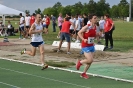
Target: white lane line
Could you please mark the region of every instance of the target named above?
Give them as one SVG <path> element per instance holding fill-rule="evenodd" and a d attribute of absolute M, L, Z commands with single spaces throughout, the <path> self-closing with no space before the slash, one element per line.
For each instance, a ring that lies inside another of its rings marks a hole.
<path fill-rule="evenodd" d="M 9 84 L 2 82 L 0 82 L 0 84 L 2 84 L 15 88 L 21 88 L 10 84 Z"/>
<path fill-rule="evenodd" d="M 83 88 L 91 88 L 89 87 L 80 85 L 67 82 L 54 79 L 44 77 L 35 75 L 22 72 L 13 70 L 0 67 L 0 69 L 6 70 L 9 71 L 18 73 L 31 76 L 40 78 L 49 80 L 62 83 L 71 85 Z"/>

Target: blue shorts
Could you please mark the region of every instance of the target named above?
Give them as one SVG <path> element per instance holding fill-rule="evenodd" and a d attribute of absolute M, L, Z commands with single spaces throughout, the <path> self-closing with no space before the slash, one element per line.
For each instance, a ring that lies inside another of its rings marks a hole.
<path fill-rule="evenodd" d="M 46 24 L 43 24 L 43 28 L 47 27 L 46 26 Z"/>
<path fill-rule="evenodd" d="M 61 41 L 62 40 L 65 40 L 65 38 L 67 42 L 70 42 L 70 35 L 71 34 L 67 33 L 62 32 L 60 36 Z"/>
<path fill-rule="evenodd" d="M 85 51 L 85 53 L 95 52 L 95 47 L 93 46 L 89 46 L 91 47 L 86 47 L 82 48 L 81 53 L 82 55 Z"/>
<path fill-rule="evenodd" d="M 34 47 L 38 47 L 43 44 L 44 44 L 43 40 L 42 42 L 31 42 L 30 44 Z"/>
<path fill-rule="evenodd" d="M 19 26 L 19 31 L 24 31 L 24 26 L 20 27 Z"/>

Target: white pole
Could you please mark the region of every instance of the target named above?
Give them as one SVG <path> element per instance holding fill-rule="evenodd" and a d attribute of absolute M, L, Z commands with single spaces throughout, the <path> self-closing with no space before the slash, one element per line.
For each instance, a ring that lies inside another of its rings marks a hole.
<path fill-rule="evenodd" d="M 131 12 L 132 6 L 132 0 L 130 0 L 129 5 L 129 21 L 131 21 L 131 14 L 132 10 Z"/>
<path fill-rule="evenodd" d="M 5 15 L 2 16 L 3 22 L 4 27 L 5 25 Z"/>

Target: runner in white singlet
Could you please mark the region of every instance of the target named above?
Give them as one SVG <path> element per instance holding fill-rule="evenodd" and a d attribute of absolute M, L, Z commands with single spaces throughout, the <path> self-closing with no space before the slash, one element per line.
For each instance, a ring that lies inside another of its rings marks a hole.
<path fill-rule="evenodd" d="M 31 43 L 32 47 L 31 51 L 26 51 L 26 49 L 23 49 L 21 52 L 21 56 L 23 54 L 27 54 L 31 56 L 35 56 L 36 52 L 36 48 L 38 47 L 40 51 L 41 57 L 40 57 L 42 65 L 42 70 L 46 69 L 47 67 L 48 69 L 48 65 L 45 63 L 44 58 L 44 42 L 42 37 L 43 27 L 41 23 L 41 15 L 39 14 L 36 15 L 36 19 L 35 23 L 33 23 L 29 31 L 29 34 L 32 34 L 32 39 L 30 45 Z"/>

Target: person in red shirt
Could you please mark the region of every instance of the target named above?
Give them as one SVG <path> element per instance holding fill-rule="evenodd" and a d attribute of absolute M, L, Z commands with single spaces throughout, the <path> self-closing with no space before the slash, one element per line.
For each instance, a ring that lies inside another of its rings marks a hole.
<path fill-rule="evenodd" d="M 46 33 L 48 33 L 48 28 L 50 24 L 50 19 L 47 13 L 46 18 Z"/>
<path fill-rule="evenodd" d="M 34 12 L 30 19 L 30 27 L 35 21 L 35 16 L 36 16 Z"/>
<path fill-rule="evenodd" d="M 67 54 L 70 54 L 70 35 L 69 30 L 70 32 L 70 26 L 74 24 L 70 22 L 68 17 L 66 17 L 64 23 L 63 22 L 62 27 L 60 37 L 60 41 L 59 46 L 57 52 L 59 52 L 61 48 L 63 42 L 66 38 L 66 40 L 68 43 L 67 50 Z"/>
<path fill-rule="evenodd" d="M 105 15 L 104 16 L 105 22 L 104 26 L 105 38 L 105 49 L 104 50 L 108 49 L 108 39 L 110 42 L 110 49 L 114 48 L 113 47 L 113 40 L 112 36 L 114 24 L 112 20 L 110 19 L 108 14 L 107 14 Z"/>
<path fill-rule="evenodd" d="M 86 66 L 83 73 L 79 76 L 82 77 L 86 79 L 90 78 L 89 77 L 86 73 L 89 68 L 91 65 L 92 64 L 95 50 L 94 45 L 94 40 L 96 36 L 96 28 L 97 16 L 95 14 L 91 14 L 90 16 L 89 14 L 90 23 L 82 28 L 78 33 L 79 36 L 82 41 L 81 45 L 82 47 L 82 52 L 83 52 L 85 57 L 87 58 L 83 60 L 78 60 L 76 65 L 76 69 L 79 70 L 81 65 L 84 64 L 86 64 Z"/>

